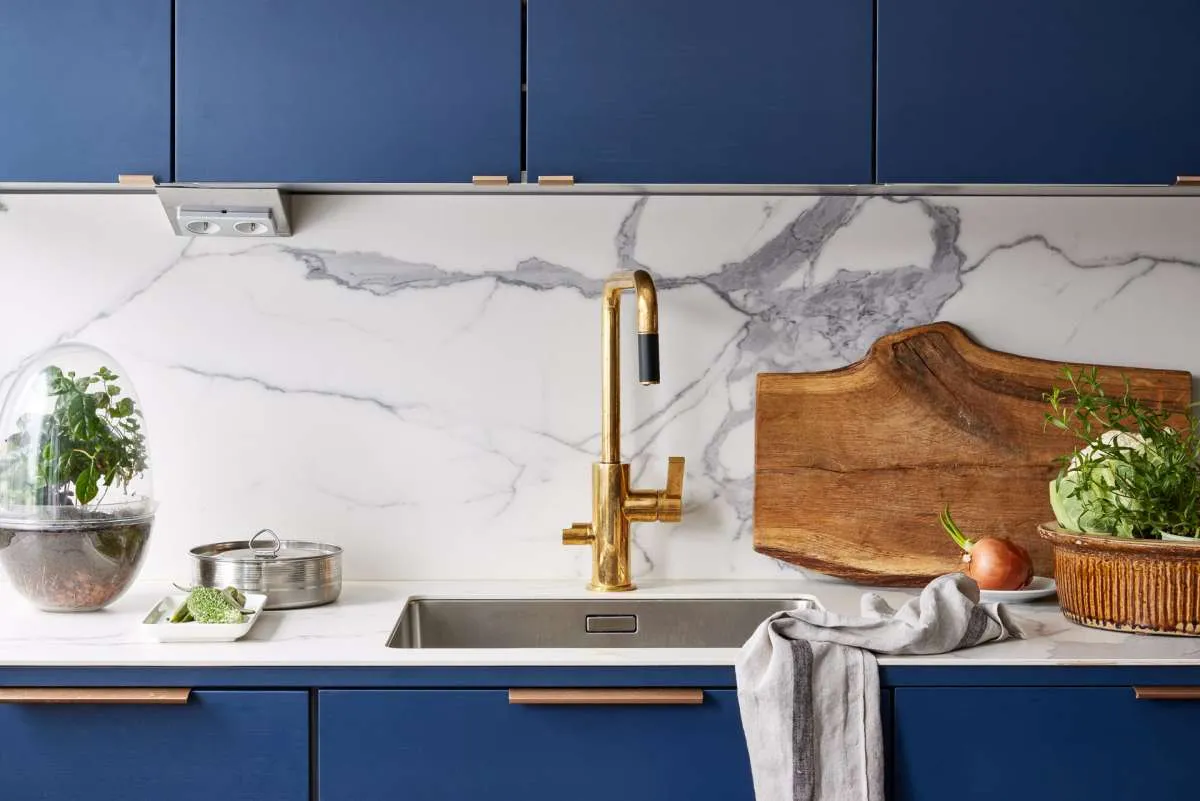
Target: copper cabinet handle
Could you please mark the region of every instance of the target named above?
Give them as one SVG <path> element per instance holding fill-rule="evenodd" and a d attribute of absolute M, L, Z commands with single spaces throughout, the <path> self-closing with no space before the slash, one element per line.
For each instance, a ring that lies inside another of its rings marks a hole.
<path fill-rule="evenodd" d="M 153 705 L 187 705 L 192 690 L 187 688 L 33 688 L 0 688 L 0 704 L 64 704 Z"/>
<path fill-rule="evenodd" d="M 156 187 L 156 181 L 155 176 L 142 174 L 119 174 L 117 178 L 117 183 L 126 186 L 134 186 L 152 189 Z"/>
<path fill-rule="evenodd" d="M 695 705 L 703 703 L 703 690 L 699 688 L 523 688 L 509 690 L 509 703 L 527 705 Z"/>
<path fill-rule="evenodd" d="M 1133 688 L 1136 699 L 1143 700 L 1200 700 L 1200 687 L 1196 686 L 1135 686 Z"/>

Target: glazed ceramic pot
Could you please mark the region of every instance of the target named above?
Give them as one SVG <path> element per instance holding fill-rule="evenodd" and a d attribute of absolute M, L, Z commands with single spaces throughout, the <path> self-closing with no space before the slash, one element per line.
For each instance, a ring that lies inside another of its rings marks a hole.
<path fill-rule="evenodd" d="M 1083 534 L 1067 531 L 1051 522 L 1038 527 L 1042 538 L 1051 542 L 1054 553 L 1054 570 L 1062 612 L 1069 620 L 1082 625 L 1111 630 L 1184 636 L 1200 636 L 1200 542 L 1126 539 L 1113 536 Z"/>

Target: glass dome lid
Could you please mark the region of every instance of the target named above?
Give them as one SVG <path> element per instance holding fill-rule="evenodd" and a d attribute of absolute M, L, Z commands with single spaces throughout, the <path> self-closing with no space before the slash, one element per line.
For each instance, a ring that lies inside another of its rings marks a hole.
<path fill-rule="evenodd" d="M 113 358 L 100 349 L 80 343 L 68 343 L 51 348 L 34 359 L 15 377 L 0 413 L 0 528 L 49 530 L 76 529 L 149 519 L 155 508 L 141 405 L 126 372 Z"/>

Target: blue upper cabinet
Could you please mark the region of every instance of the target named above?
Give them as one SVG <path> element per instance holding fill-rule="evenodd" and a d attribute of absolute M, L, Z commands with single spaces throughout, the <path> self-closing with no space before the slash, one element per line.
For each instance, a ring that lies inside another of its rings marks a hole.
<path fill-rule="evenodd" d="M 520 167 L 521 0 L 178 0 L 176 11 L 176 181 L 287 182 L 470 182 L 473 175 L 505 175 L 517 181 Z"/>
<path fill-rule="evenodd" d="M 872 181 L 873 0 L 637 0 L 528 0 L 528 70 L 527 165 L 530 181 L 546 175 L 573 175 L 577 181 L 608 183 L 868 183 Z"/>
<path fill-rule="evenodd" d="M 964 2 L 960 0 L 878 0 L 878 180 L 887 183 L 1170 184 L 1179 176 L 1200 174 L 1200 2 L 1190 0 L 1005 0 L 1001 2 Z"/>
<path fill-rule="evenodd" d="M 119 174 L 149 174 L 164 182 L 171 180 L 171 88 L 170 77 L 172 0 L 122 0 L 113 3 L 90 0 L 0 0 L 0 181 L 115 182 Z"/>

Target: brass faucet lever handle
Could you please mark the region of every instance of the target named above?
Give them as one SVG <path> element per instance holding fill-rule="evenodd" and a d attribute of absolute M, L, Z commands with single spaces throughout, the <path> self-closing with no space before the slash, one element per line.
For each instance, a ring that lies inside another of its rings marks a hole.
<path fill-rule="evenodd" d="M 588 545 L 592 544 L 595 538 L 592 525 L 591 523 L 575 523 L 570 527 L 562 530 L 563 545 Z"/>
<path fill-rule="evenodd" d="M 668 463 L 668 473 L 666 490 L 627 490 L 623 505 L 623 511 L 629 522 L 679 522 L 682 517 L 682 495 L 685 463 L 683 457 L 670 457 Z"/>
<path fill-rule="evenodd" d="M 683 489 L 685 470 L 685 457 L 673 456 L 668 458 L 668 467 L 666 492 L 670 495 L 681 498 Z"/>
<path fill-rule="evenodd" d="M 667 484 L 665 490 L 660 497 L 658 519 L 663 522 L 679 522 L 682 518 L 682 500 L 685 471 L 685 457 L 671 456 L 668 460 Z"/>

